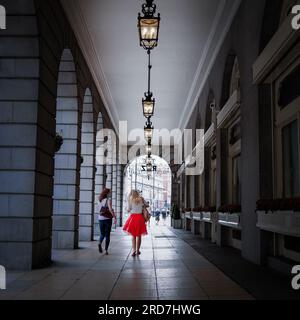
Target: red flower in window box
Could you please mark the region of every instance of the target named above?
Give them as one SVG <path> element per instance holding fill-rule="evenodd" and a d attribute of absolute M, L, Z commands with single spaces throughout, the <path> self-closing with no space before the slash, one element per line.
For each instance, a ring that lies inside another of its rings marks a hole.
<path fill-rule="evenodd" d="M 214 206 L 205 206 L 202 211 L 205 212 L 216 212 L 216 207 Z"/>
<path fill-rule="evenodd" d="M 241 213 L 242 209 L 241 210 L 241 205 L 225 205 L 220 207 L 219 206 L 218 212 L 223 213 L 228 213 L 232 214 L 237 213 Z"/>
<path fill-rule="evenodd" d="M 270 212 L 279 211 L 300 211 L 300 198 L 296 198 L 292 199 L 262 199 L 257 201 L 256 206 L 256 211 L 267 211 L 265 212 L 272 211 Z"/>

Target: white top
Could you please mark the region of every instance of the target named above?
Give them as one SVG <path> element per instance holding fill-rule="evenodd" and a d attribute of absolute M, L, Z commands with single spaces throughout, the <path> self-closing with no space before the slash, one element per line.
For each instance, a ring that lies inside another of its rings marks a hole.
<path fill-rule="evenodd" d="M 110 219 L 105 217 L 101 215 L 100 216 L 100 212 L 101 208 L 106 206 L 107 205 L 108 207 L 108 203 L 107 203 L 109 200 L 109 198 L 106 198 L 101 201 L 102 202 L 98 201 L 97 205 L 98 203 L 98 212 L 99 212 L 98 216 L 98 220 L 101 221 L 106 220 L 110 220 Z"/>
<path fill-rule="evenodd" d="M 132 214 L 142 214 L 143 209 L 144 205 L 143 201 L 142 203 L 138 204 L 133 203 L 129 203 L 128 211 Z"/>

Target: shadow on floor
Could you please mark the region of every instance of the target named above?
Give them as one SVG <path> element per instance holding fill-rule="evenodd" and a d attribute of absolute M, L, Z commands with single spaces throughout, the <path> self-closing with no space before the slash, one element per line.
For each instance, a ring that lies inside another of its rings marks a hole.
<path fill-rule="evenodd" d="M 183 230 L 175 230 L 171 230 L 181 239 L 187 243 L 200 254 L 213 264 L 229 277 L 250 293 L 254 297 L 258 300 L 300 300 L 300 292 L 292 289 L 291 284 L 292 278 L 277 272 L 267 267 L 262 267 L 254 264 L 242 258 L 239 251 L 233 248 L 227 247 L 220 247 L 210 242 Z"/>

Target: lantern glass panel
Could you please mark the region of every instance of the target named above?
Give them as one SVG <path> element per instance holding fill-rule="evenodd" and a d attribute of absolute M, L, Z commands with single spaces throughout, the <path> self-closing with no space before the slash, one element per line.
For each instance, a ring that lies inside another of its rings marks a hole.
<path fill-rule="evenodd" d="M 159 24 L 159 19 L 157 18 L 148 18 L 150 19 L 145 18 L 141 18 L 139 23 L 140 33 L 141 45 L 146 48 L 154 48 L 157 44 L 158 40 Z"/>
<path fill-rule="evenodd" d="M 154 102 L 152 101 L 143 101 L 143 105 L 144 115 L 146 117 L 152 116 L 153 115 L 154 107 Z"/>

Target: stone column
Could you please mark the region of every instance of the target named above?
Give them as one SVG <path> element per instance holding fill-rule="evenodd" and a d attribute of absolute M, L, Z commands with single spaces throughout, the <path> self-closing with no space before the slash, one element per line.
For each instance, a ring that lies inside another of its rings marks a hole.
<path fill-rule="evenodd" d="M 179 200 L 180 208 L 183 209 L 181 208 L 185 207 L 184 202 L 184 190 L 183 186 L 184 188 L 183 183 L 183 175 L 181 175 L 179 179 L 180 179 L 180 189 Z"/>
<path fill-rule="evenodd" d="M 187 209 L 189 202 L 188 204 L 189 200 L 188 198 L 189 196 L 188 192 L 189 188 L 189 175 L 188 177 L 184 171 L 183 175 L 184 187 L 183 191 L 184 193 L 183 198 L 184 196 L 184 205 Z"/>
<path fill-rule="evenodd" d="M 172 201 L 171 199 L 171 205 L 177 204 L 178 206 L 180 205 L 178 197 L 178 183 L 174 177 L 172 177 L 172 184 L 171 193 L 172 191 L 171 197 Z"/>
<path fill-rule="evenodd" d="M 81 164 L 80 177 L 80 193 L 79 216 L 79 241 L 93 241 L 93 227 L 94 194 L 95 182 L 94 184 L 95 170 L 95 152 L 94 115 L 92 97 L 89 91 L 84 98 L 82 126 L 81 153 L 83 163 Z"/>
<path fill-rule="evenodd" d="M 99 159 L 98 160 L 96 156 L 95 170 L 96 170 L 95 177 L 95 185 L 94 206 L 94 236 L 99 236 L 100 234 L 98 219 L 98 198 L 105 186 L 106 182 L 105 173 L 106 175 L 106 169 L 101 158 Z M 97 136 L 98 131 L 102 130 L 104 125 L 103 121 L 103 117 L 101 113 L 98 114 L 97 130 L 96 134 Z M 103 151 L 98 149 L 102 147 L 102 142 L 98 142 L 96 138 L 96 155 L 98 150 L 101 156 Z"/>
<path fill-rule="evenodd" d="M 116 213 L 117 207 L 117 165 L 114 164 L 112 167 L 112 204 L 113 208 L 115 211 Z"/>
<path fill-rule="evenodd" d="M 51 225 L 52 203 L 52 180 L 51 173 L 53 168 L 52 153 L 54 146 L 54 131 L 52 126 L 54 117 L 53 108 L 54 99 L 43 105 L 39 104 L 40 99 L 47 94 L 39 95 L 39 80 L 40 66 L 45 64 L 39 60 L 39 35 L 35 13 L 34 1 L 24 0 L 22 4 L 11 1 L 0 1 L 6 8 L 8 29 L 0 31 L 0 132 L 0 182 L 0 264 L 9 269 L 31 269 L 46 265 L 51 262 Z"/>
<path fill-rule="evenodd" d="M 117 167 L 117 204 L 116 208 L 117 218 L 117 225 L 121 227 L 123 223 L 122 219 L 123 213 L 122 215 L 123 196 L 123 176 L 122 167 L 123 166 L 119 165 Z"/>
<path fill-rule="evenodd" d="M 105 184 L 104 178 L 105 170 L 105 166 L 103 165 L 97 165 L 96 167 L 95 186 L 94 206 L 94 234 L 95 236 L 99 236 L 100 232 L 99 230 L 98 217 L 98 198 L 100 194 L 104 188 Z"/>
<path fill-rule="evenodd" d="M 112 189 L 112 165 L 106 165 L 106 188 L 113 190 Z"/>

